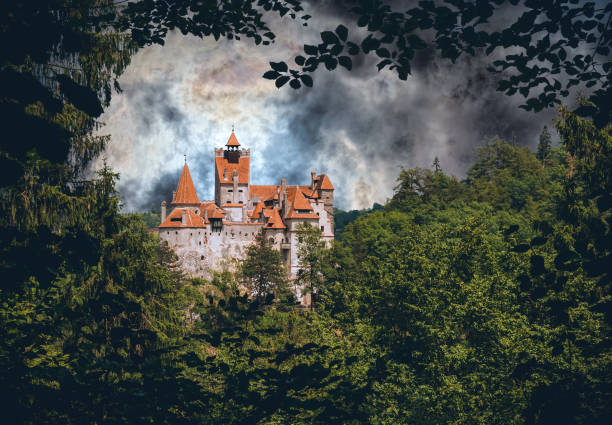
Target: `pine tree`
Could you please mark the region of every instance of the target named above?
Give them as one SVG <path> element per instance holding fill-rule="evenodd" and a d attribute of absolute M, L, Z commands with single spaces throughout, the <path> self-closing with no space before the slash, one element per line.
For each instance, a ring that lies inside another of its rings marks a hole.
<path fill-rule="evenodd" d="M 550 134 L 547 129 L 547 126 L 544 126 L 542 133 L 540 134 L 538 146 L 536 156 L 541 162 L 545 168 L 546 163 L 546 159 L 549 157 L 551 149 L 551 138 Z"/>
<path fill-rule="evenodd" d="M 433 163 L 434 171 L 437 173 L 441 172 L 440 162 L 437 156 L 435 156 Z"/>
<path fill-rule="evenodd" d="M 266 238 L 265 234 L 262 230 L 257 235 L 253 244 L 247 248 L 246 257 L 242 262 L 240 270 L 243 281 L 250 294 L 261 302 L 270 298 L 268 297 L 278 298 L 287 291 L 287 273 L 283 264 L 280 252 L 272 247 L 270 242 Z"/>
<path fill-rule="evenodd" d="M 322 278 L 322 274 L 324 263 L 324 256 L 326 249 L 326 243 L 321 239 L 322 233 L 318 227 L 312 226 L 308 223 L 301 223 L 297 228 L 299 239 L 298 253 L 299 269 L 297 275 L 297 282 L 302 286 L 304 294 L 311 293 L 311 299 L 310 308 L 314 311 L 315 299 L 317 290 Z"/>

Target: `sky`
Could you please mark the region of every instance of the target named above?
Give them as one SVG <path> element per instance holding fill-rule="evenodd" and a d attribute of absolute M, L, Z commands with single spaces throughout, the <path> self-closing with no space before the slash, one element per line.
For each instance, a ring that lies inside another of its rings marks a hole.
<path fill-rule="evenodd" d="M 535 149 L 543 126 L 552 126 L 554 110 L 536 114 L 519 109 L 523 97 L 509 97 L 495 91 L 495 76 L 486 72 L 486 64 L 491 58 L 465 57 L 453 64 L 436 56 L 436 52 L 424 51 L 414 59 L 412 76 L 401 82 L 392 71 L 377 72 L 375 57 L 355 58 L 352 72 L 340 69 L 330 72 L 322 67 L 314 73 L 314 87 L 294 90 L 287 85 L 279 90 L 273 82 L 262 78 L 271 61 L 292 60 L 304 44 L 318 44 L 320 30 L 333 29 L 340 23 L 347 25 L 351 33 L 359 30 L 329 0 L 310 5 L 311 24 L 306 28 L 288 19 L 270 18 L 268 22 L 278 38 L 272 46 L 255 46 L 251 40 L 236 41 L 205 39 L 170 33 L 164 46 L 151 46 L 138 51 L 119 81 L 124 92 L 115 95 L 102 117 L 105 125 L 99 133 L 112 135 L 102 159 L 121 175 L 118 185 L 126 211 L 143 211 L 170 200 L 179 178 L 185 154 L 200 200 L 214 199 L 213 148 L 225 146 L 234 125 L 236 137 L 244 148 L 251 148 L 251 184 L 280 184 L 280 178 L 286 178 L 288 184 L 310 184 L 310 171 L 328 174 L 335 188 L 336 207 L 343 209 L 370 208 L 374 202 L 383 203 L 392 196 L 397 177 L 402 168 L 430 168 L 437 156 L 445 173 L 463 177 L 486 138 L 500 137 L 517 144 Z"/>

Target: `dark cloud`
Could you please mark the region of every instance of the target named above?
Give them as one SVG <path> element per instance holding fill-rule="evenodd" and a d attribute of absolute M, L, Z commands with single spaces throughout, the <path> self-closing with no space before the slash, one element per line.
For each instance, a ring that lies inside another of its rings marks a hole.
<path fill-rule="evenodd" d="M 278 36 L 276 46 L 265 49 L 237 43 L 203 41 L 177 36 L 169 39 L 166 46 L 141 52 L 118 103 L 109 113 L 112 123 L 109 127 L 116 142 L 109 151 L 110 162 L 123 174 L 119 187 L 129 207 L 133 209 L 147 209 L 169 197 L 178 180 L 185 152 L 200 199 L 213 198 L 213 147 L 224 145 L 231 125 L 236 122 L 238 140 L 252 151 L 251 181 L 255 184 L 273 184 L 285 177 L 290 185 L 309 183 L 311 170 L 329 173 L 336 188 L 337 205 L 342 208 L 362 208 L 389 198 L 400 168 L 430 167 L 435 156 L 439 157 L 444 171 L 463 177 L 484 139 L 497 136 L 534 149 L 542 126 L 549 125 L 554 112 L 529 113 L 517 108 L 523 98 L 505 96 L 495 90 L 497 77 L 484 71 L 490 58 L 463 56 L 454 64 L 440 58 L 434 50 L 421 51 L 415 56 L 412 76 L 404 83 L 391 71 L 376 72 L 376 57 L 368 56 L 354 59 L 355 69 L 351 72 L 318 70 L 315 74 L 315 88 L 295 91 L 287 87 L 277 91 L 271 82 L 261 79 L 268 60 L 284 60 L 296 54 L 302 43 L 315 43 L 321 29 L 330 29 L 342 21 L 354 34 L 359 31 L 343 8 L 335 1 L 318 1 L 312 14 L 320 24 L 299 34 L 285 24 L 271 23 Z M 408 7 L 410 2 L 394 2 L 397 7 Z"/>

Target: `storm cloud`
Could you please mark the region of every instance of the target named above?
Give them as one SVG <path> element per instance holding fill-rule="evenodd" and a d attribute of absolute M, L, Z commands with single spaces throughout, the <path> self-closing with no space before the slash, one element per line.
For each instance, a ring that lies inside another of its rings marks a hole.
<path fill-rule="evenodd" d="M 406 81 L 400 81 L 392 71 L 376 72 L 375 58 L 367 57 L 355 61 L 354 71 L 320 69 L 314 74 L 315 88 L 294 90 L 287 86 L 279 90 L 261 75 L 269 68 L 268 61 L 288 60 L 298 54 L 303 43 L 316 43 L 320 29 L 334 28 L 339 22 L 348 23 L 333 2 L 319 2 L 312 13 L 318 23 L 316 27 L 304 28 L 292 21 L 272 20 L 271 25 L 277 36 L 276 43 L 267 47 L 258 47 L 249 42 L 220 41 L 170 34 L 164 46 L 148 47 L 138 52 L 120 82 L 124 92 L 116 95 L 102 118 L 106 124 L 102 132 L 113 136 L 105 154 L 107 162 L 122 176 L 118 185 L 127 210 L 143 210 L 170 198 L 186 156 L 200 200 L 214 197 L 213 148 L 225 145 L 234 124 L 239 142 L 251 151 L 251 180 L 253 184 L 274 184 L 286 177 L 289 184 L 308 184 L 311 170 L 329 175 L 336 189 L 336 206 L 346 209 L 370 207 L 374 202 L 383 203 L 390 196 L 401 168 L 430 167 L 436 155 L 446 173 L 463 176 L 485 138 L 496 136 L 534 148 L 543 126 L 552 124 L 553 111 L 534 114 L 519 109 L 522 98 L 511 98 L 495 91 L 496 82 L 486 70 L 482 58 L 463 57 L 454 65 L 429 51 L 421 52 L 413 62 L 413 75 Z"/>

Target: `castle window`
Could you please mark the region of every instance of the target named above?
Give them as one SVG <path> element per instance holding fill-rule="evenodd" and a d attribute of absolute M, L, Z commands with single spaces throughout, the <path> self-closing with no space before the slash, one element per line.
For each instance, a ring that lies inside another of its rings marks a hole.
<path fill-rule="evenodd" d="M 203 243 L 200 241 L 199 244 L 200 245 Z"/>
<path fill-rule="evenodd" d="M 190 232 L 190 236 L 193 236 L 193 233 Z"/>
<path fill-rule="evenodd" d="M 243 204 L 243 201 L 239 201 L 239 204 Z"/>
<path fill-rule="evenodd" d="M 178 217 L 171 218 L 171 221 L 174 222 L 181 222 L 182 220 L 183 219 L 179 217 Z"/>
<path fill-rule="evenodd" d="M 174 233 L 178 235 L 178 231 L 174 231 L 176 232 Z"/>
<path fill-rule="evenodd" d="M 228 192 L 233 192 L 233 189 L 228 189 Z"/>
<path fill-rule="evenodd" d="M 201 259 L 202 260 L 204 260 L 204 256 L 202 254 Z"/>
<path fill-rule="evenodd" d="M 239 192 L 242 193 L 244 191 L 241 189 L 239 189 Z"/>
<path fill-rule="evenodd" d="M 317 211 L 316 215 L 319 216 L 319 213 Z"/>
<path fill-rule="evenodd" d="M 324 226 L 321 226 L 321 230 L 323 233 L 324 229 Z"/>

